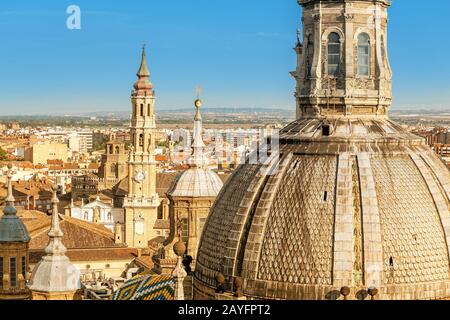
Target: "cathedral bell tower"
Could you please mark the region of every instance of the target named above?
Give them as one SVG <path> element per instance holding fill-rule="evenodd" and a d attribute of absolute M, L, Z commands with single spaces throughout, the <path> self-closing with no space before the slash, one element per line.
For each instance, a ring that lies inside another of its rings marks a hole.
<path fill-rule="evenodd" d="M 392 74 L 388 58 L 387 45 L 387 10 L 390 5 L 390 0 L 297 0 L 303 8 L 303 44 L 299 36 L 295 50 L 298 56 L 297 69 L 292 74 L 297 82 L 296 96 L 297 104 L 297 118 L 339 118 L 343 116 L 349 118 L 370 118 L 387 119 L 388 111 L 392 101 L 391 84 Z"/>
<path fill-rule="evenodd" d="M 131 96 L 132 106 L 132 115 L 130 128 L 132 141 L 128 164 L 128 183 L 129 187 L 128 194 L 124 201 L 125 215 L 125 241 L 128 246 L 133 247 L 147 247 L 149 240 L 157 236 L 154 230 L 154 224 L 157 218 L 157 209 L 160 203 L 158 195 L 156 192 L 156 165 L 154 152 L 155 146 L 155 135 L 156 127 L 154 107 L 155 103 L 155 98 L 146 59 L 145 48 L 143 48 L 141 64 L 137 74 L 138 79 L 134 85 L 134 89 Z"/>

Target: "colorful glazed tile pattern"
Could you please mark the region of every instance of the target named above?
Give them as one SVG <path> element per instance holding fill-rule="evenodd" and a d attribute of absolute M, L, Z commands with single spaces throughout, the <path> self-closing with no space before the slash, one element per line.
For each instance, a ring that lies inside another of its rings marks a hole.
<path fill-rule="evenodd" d="M 169 275 L 139 275 L 127 281 L 113 296 L 111 300 L 174 300 L 175 288 L 175 281 L 173 277 Z"/>

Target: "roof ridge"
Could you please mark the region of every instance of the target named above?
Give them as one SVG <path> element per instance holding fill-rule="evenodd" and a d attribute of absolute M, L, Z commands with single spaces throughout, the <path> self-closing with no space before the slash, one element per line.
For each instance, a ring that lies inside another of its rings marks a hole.
<path fill-rule="evenodd" d="M 87 221 L 82 220 L 68 216 L 60 214 L 59 214 L 63 221 L 74 224 L 89 231 L 91 231 L 103 236 L 107 237 L 111 239 L 115 239 L 113 234 L 110 230 L 105 227 L 101 225 L 97 225 Z M 104 227 L 104 230 L 100 229 Z"/>

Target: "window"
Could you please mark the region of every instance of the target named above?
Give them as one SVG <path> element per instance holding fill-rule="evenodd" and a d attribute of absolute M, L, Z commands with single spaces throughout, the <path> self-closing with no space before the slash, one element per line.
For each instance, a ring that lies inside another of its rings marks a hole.
<path fill-rule="evenodd" d="M 10 260 L 10 283 L 11 287 L 16 287 L 17 283 L 17 270 L 16 259 L 15 257 L 11 257 Z"/>
<path fill-rule="evenodd" d="M 143 116 L 144 116 L 144 106 L 142 103 L 140 106 L 140 115 Z"/>
<path fill-rule="evenodd" d="M 139 136 L 139 146 L 143 147 L 144 145 L 144 136 L 145 135 L 141 134 Z"/>
<path fill-rule="evenodd" d="M 115 148 L 116 154 L 120 154 L 120 150 L 119 146 L 116 146 Z"/>
<path fill-rule="evenodd" d="M 151 106 L 152 105 L 148 104 L 148 116 L 151 116 Z"/>
<path fill-rule="evenodd" d="M 322 135 L 325 136 L 330 136 L 330 126 L 328 125 L 323 125 L 322 128 Z"/>
<path fill-rule="evenodd" d="M 340 37 L 337 33 L 333 32 L 329 34 L 328 39 L 327 53 L 328 53 L 327 63 L 328 67 L 328 75 L 337 77 L 339 75 L 341 58 L 341 48 Z"/>
<path fill-rule="evenodd" d="M 22 259 L 21 263 L 22 262 L 21 268 L 22 266 L 22 274 L 25 280 L 26 278 L 26 257 L 24 256 L 23 255 Z"/>
<path fill-rule="evenodd" d="M 311 78 L 312 74 L 312 62 L 314 51 L 314 44 L 312 35 L 308 35 L 307 40 L 307 51 L 306 70 L 306 76 L 307 78 Z"/>
<path fill-rule="evenodd" d="M 381 65 L 384 66 L 385 66 L 386 62 L 385 64 L 386 58 L 386 51 L 384 37 L 385 36 L 381 35 L 381 51 L 382 61 Z"/>
<path fill-rule="evenodd" d="M 366 76 L 366 77 L 370 76 L 370 40 L 369 36 L 365 33 L 363 33 L 358 36 L 358 75 L 361 76 Z"/>
<path fill-rule="evenodd" d="M 0 257 L 0 290 L 3 286 L 3 257 Z"/>

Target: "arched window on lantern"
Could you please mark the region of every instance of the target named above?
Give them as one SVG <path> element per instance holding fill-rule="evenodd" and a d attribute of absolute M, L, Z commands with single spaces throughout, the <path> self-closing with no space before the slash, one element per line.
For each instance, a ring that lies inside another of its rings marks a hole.
<path fill-rule="evenodd" d="M 341 50 L 340 35 L 335 32 L 331 32 L 328 37 L 327 52 L 327 62 L 328 70 L 327 72 L 329 76 L 337 77 L 340 71 L 341 57 Z"/>
<path fill-rule="evenodd" d="M 361 33 L 358 37 L 358 76 L 369 77 L 370 75 L 370 40 L 369 35 L 365 33 Z"/>
<path fill-rule="evenodd" d="M 381 51 L 382 61 L 381 65 L 384 66 L 386 66 L 386 51 L 384 35 L 381 35 Z"/>

